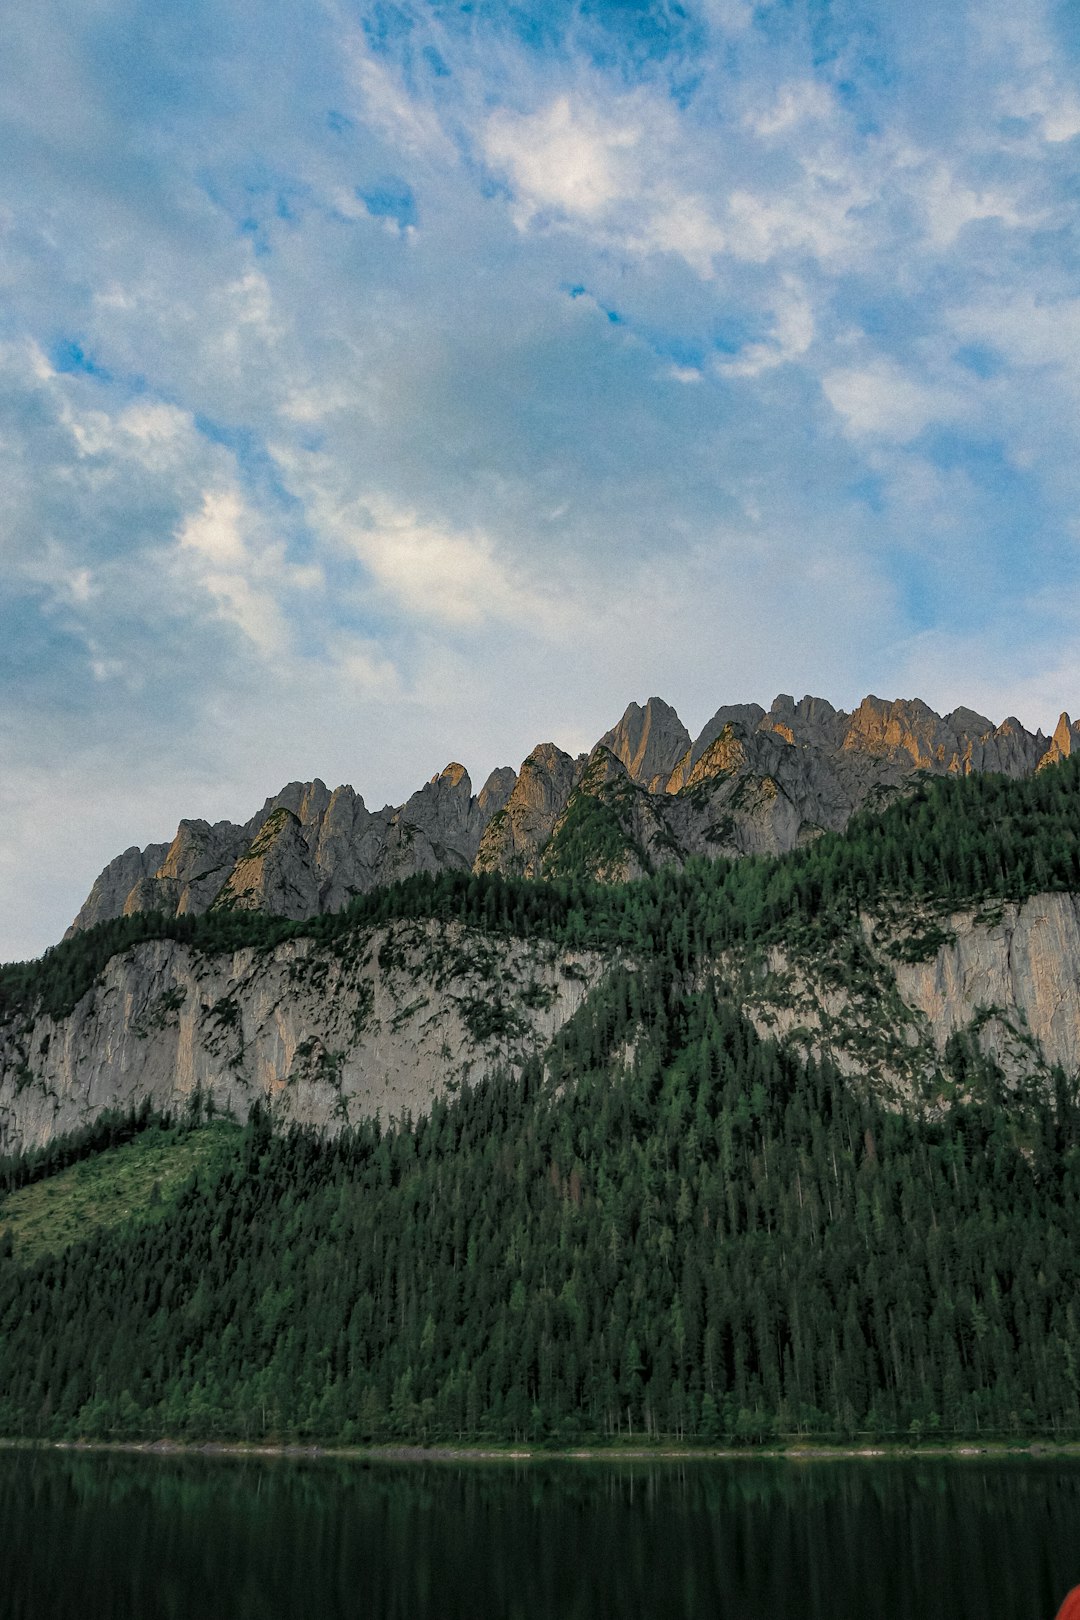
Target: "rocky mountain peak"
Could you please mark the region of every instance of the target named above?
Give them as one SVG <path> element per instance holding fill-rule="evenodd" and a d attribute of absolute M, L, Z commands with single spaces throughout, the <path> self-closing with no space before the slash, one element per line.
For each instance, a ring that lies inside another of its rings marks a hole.
<path fill-rule="evenodd" d="M 650 697 L 643 708 L 635 702 L 629 705 L 616 727 L 604 734 L 600 741 L 624 767 L 631 778 L 651 791 L 660 791 L 665 787 L 673 769 L 689 747 L 691 741 L 689 733 L 673 708 L 658 697 Z"/>
<path fill-rule="evenodd" d="M 500 811 L 510 798 L 517 781 L 517 772 L 511 767 L 498 767 L 491 772 L 477 797 L 477 802 L 485 816 L 489 819 Z"/>
<path fill-rule="evenodd" d="M 676 764 L 666 784 L 667 792 L 676 794 L 698 777 L 694 773 L 713 743 L 730 727 L 732 736 L 744 737 L 756 729 L 764 719 L 766 711 L 757 703 L 721 706 L 706 724 L 697 738 Z"/>
<path fill-rule="evenodd" d="M 471 782 L 465 767 L 456 762 L 450 762 L 442 771 L 431 778 L 431 785 L 446 783 L 452 788 L 458 788 L 464 782 L 468 791 L 471 793 Z"/>
<path fill-rule="evenodd" d="M 553 743 L 543 743 L 536 746 L 523 763 L 506 802 L 490 819 L 481 838 L 475 864 L 480 871 L 503 871 L 513 875 L 539 876 L 541 856 L 579 778 L 580 768 L 577 762 Z"/>
<path fill-rule="evenodd" d="M 953 731 L 957 736 L 975 738 L 980 738 L 990 733 L 995 729 L 992 721 L 974 710 L 962 706 L 955 709 L 944 717 L 944 725 Z"/>
<path fill-rule="evenodd" d="M 1080 743 L 1080 721 L 1072 722 L 1068 713 L 1063 711 L 1060 716 L 1047 749 L 1039 763 L 1039 769 L 1054 764 L 1070 756 Z"/>
<path fill-rule="evenodd" d="M 805 694 L 797 703 L 789 694 L 779 694 L 774 700 L 769 711 L 758 723 L 759 729 L 773 733 L 792 745 L 825 749 L 840 748 L 843 740 L 843 725 L 848 717 L 824 699 Z"/>

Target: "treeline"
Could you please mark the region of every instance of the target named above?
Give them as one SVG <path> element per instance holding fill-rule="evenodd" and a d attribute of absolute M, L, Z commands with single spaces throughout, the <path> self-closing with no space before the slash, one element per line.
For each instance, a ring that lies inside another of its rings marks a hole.
<path fill-rule="evenodd" d="M 443 918 L 492 932 L 544 936 L 564 945 L 665 956 L 683 969 L 704 956 L 775 935 L 846 928 L 857 909 L 893 900 L 916 901 L 940 909 L 976 902 L 1016 899 L 1051 890 L 1080 891 L 1080 759 L 1069 759 L 1021 781 L 986 774 L 954 779 L 928 778 L 910 795 L 881 812 L 859 814 L 842 834 L 827 834 L 789 855 L 673 865 L 635 883 L 608 886 L 562 877 L 539 883 L 461 871 L 419 875 L 361 896 L 340 912 L 297 921 L 251 911 L 215 910 L 199 917 L 142 913 L 100 924 L 49 950 L 37 961 L 0 966 L 0 1021 L 34 1008 L 63 1017 L 90 988 L 113 956 L 154 938 L 179 941 L 211 954 L 252 946 L 263 950 L 300 935 L 346 952 L 357 933 L 401 919 Z"/>
<path fill-rule="evenodd" d="M 328 1143 L 301 1129 L 275 1135 L 264 1115 L 253 1115 L 234 1164 L 205 1185 L 194 1181 L 160 1222 L 103 1233 L 28 1268 L 0 1254 L 0 1434 L 399 1441 L 569 1441 L 654 1436 L 706 1443 L 786 1436 L 1080 1434 L 1080 1116 L 1074 1084 L 1020 1113 L 1003 1105 L 992 1069 L 965 1076 L 968 1100 L 937 1120 L 900 1115 L 855 1092 L 832 1071 L 763 1042 L 720 992 L 684 997 L 659 963 L 640 974 L 618 973 L 563 1033 L 543 1083 L 537 1069 L 436 1104 L 427 1118 L 388 1133 L 371 1123 Z"/>

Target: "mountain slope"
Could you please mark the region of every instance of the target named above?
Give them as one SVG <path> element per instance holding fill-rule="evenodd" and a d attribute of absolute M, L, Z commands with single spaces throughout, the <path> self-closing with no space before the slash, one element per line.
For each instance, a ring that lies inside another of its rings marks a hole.
<path fill-rule="evenodd" d="M 363 1125 L 331 1141 L 297 1130 L 276 1134 L 256 1115 L 220 1173 L 190 1186 L 159 1220 L 88 1232 L 85 1241 L 27 1267 L 0 1242 L 0 1433 L 28 1435 L 362 1441 L 637 1439 L 748 1443 L 781 1437 L 1071 1436 L 1080 1431 L 1076 1302 L 1080 1278 L 1080 1112 L 1067 1089 L 1012 1116 L 996 1104 L 955 1096 L 935 1119 L 916 1119 L 855 1091 L 827 1065 L 808 1065 L 757 1037 L 730 1001 L 709 991 L 668 1002 L 662 975 L 616 975 L 554 1047 L 547 1081 L 535 1064 L 433 1107 L 417 1125 L 388 1133 Z"/>
<path fill-rule="evenodd" d="M 298 1121 L 331 1131 L 376 1114 L 385 1120 L 420 1110 L 461 1084 L 542 1056 L 620 968 L 664 972 L 673 999 L 712 984 L 739 1001 L 762 1034 L 773 1032 L 903 1105 L 932 1103 L 964 1050 L 986 1086 L 1047 1093 L 1054 1068 L 1076 1073 L 1080 1041 L 1080 759 L 1070 759 L 1019 781 L 987 776 L 926 781 L 885 812 L 870 813 L 784 857 L 669 865 L 638 882 L 607 886 L 554 876 L 542 882 L 455 871 L 423 875 L 356 899 L 343 911 L 298 921 L 215 907 L 201 917 L 136 914 L 79 934 L 36 963 L 0 969 L 0 1150 L 14 1151 L 87 1124 L 100 1110 L 152 1100 L 157 1108 L 179 1111 L 198 1093 L 241 1120 L 257 1100 L 281 1122 Z M 549 847 L 576 836 L 572 805 Z"/>
<path fill-rule="evenodd" d="M 749 1443 L 775 1436 L 1074 1435 L 1080 1432 L 1080 1094 L 1080 758 L 1064 750 L 1036 775 L 925 778 L 899 800 L 785 855 L 668 864 L 635 882 L 606 885 L 556 874 L 541 881 L 455 870 L 421 873 L 305 921 L 216 906 L 199 916 L 138 913 L 81 932 L 37 962 L 0 969 L 0 1096 L 7 1146 L 43 1145 L 0 1166 L 0 1433 L 47 1436 L 520 1441 L 641 1438 Z M 148 1137 L 122 1164 L 153 1164 L 174 1151 L 197 1172 L 109 1186 L 117 1130 Z M 624 822 L 597 794 L 599 826 L 566 808 L 562 837 L 603 843 Z M 212 1108 L 249 1121 L 207 1145 L 198 1124 Z M 97 1109 L 149 1099 L 172 1114 L 96 1118 Z M 633 781 L 605 743 L 603 786 Z"/>

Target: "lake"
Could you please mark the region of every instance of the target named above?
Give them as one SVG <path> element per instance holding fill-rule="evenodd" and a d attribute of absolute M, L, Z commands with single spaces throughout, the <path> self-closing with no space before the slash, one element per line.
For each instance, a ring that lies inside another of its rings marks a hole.
<path fill-rule="evenodd" d="M 1066 1588 L 1080 1581 L 1080 1461 L 1017 1459 L 687 1462 L 683 1463 L 385 1463 L 0 1451 L 0 1615 L 10 1620 L 278 1620 L 285 1617 L 337 1620 L 600 1620 L 600 1616 L 656 1620 L 936 1620 L 1051 1620 Z"/>

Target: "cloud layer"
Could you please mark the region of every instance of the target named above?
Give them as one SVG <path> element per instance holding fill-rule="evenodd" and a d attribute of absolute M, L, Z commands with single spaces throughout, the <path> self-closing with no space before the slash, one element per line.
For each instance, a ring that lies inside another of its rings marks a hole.
<path fill-rule="evenodd" d="M 349 780 L 373 802 L 400 798 L 454 756 L 481 776 L 548 734 L 569 749 L 591 743 L 630 700 L 661 691 L 694 727 L 720 702 L 811 690 L 849 704 L 871 689 L 1051 725 L 1061 704 L 1078 705 L 1080 333 L 1076 219 L 1080 38 L 1065 6 L 871 3 L 570 5 L 355 3 L 140 5 L 47 0 L 11 19 L 0 73 L 0 498 L 0 958 L 37 951 L 60 934 L 100 865 L 126 844 L 169 836 L 180 814 L 241 817 L 289 777 Z"/>

